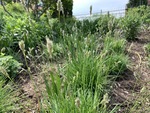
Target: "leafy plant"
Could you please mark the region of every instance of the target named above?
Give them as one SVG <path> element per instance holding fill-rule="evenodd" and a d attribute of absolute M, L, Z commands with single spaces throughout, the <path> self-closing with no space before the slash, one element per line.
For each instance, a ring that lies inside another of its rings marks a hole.
<path fill-rule="evenodd" d="M 133 12 L 131 13 L 130 13 L 123 18 L 121 19 L 119 24 L 123 33 L 123 35 L 128 41 L 132 41 L 135 40 L 138 33 L 138 29 L 140 26 L 140 21 L 139 16 L 137 13 L 136 15 L 132 13 L 135 13 Z"/>
<path fill-rule="evenodd" d="M 0 75 L 4 75 L 2 76 L 8 78 L 6 77 L 10 78 L 9 77 L 12 79 L 16 77 L 19 69 L 21 68 L 21 63 L 20 63 L 17 61 L 11 56 L 0 56 L 0 67 L 1 67 L 0 71 Z"/>
<path fill-rule="evenodd" d="M 144 47 L 145 51 L 149 54 L 150 54 L 150 42 L 148 45 L 147 43 Z"/>
<path fill-rule="evenodd" d="M 148 3 L 148 1 L 146 0 L 138 1 L 140 0 L 129 0 L 129 3 L 127 4 L 127 8 L 131 8 L 140 6 L 141 5 L 147 5 Z"/>
<path fill-rule="evenodd" d="M 6 9 L 15 17 L 16 16 L 20 16 L 24 14 L 26 14 L 26 12 L 24 6 L 20 3 L 11 3 L 13 4 L 8 4 L 6 5 Z"/>
<path fill-rule="evenodd" d="M 112 36 L 113 35 L 115 30 L 117 27 L 117 19 L 114 17 L 110 15 L 109 16 L 107 15 L 104 15 L 100 16 L 99 20 L 98 18 L 97 29 L 101 36 L 103 36 L 107 34 L 109 32 L 111 32 Z"/>

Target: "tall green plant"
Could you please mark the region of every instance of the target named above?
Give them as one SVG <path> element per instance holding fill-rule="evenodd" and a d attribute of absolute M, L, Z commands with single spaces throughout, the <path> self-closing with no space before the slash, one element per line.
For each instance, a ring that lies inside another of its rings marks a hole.
<path fill-rule="evenodd" d="M 88 90 L 79 90 L 81 89 L 74 91 L 70 86 L 70 85 L 72 82 L 67 80 L 67 78 L 65 81 L 60 79 L 61 78 L 57 75 L 55 75 L 51 74 L 50 79 L 51 77 L 51 83 L 50 85 L 46 78 L 45 80 L 48 97 L 48 98 L 44 105 L 44 100 L 43 103 L 43 104 L 45 107 L 42 107 L 42 112 L 48 112 L 53 113 L 57 112 L 66 113 L 102 113 L 106 113 L 106 108 L 100 107 L 100 94 L 96 90 L 95 93 L 94 93 L 87 89 Z M 46 104 L 48 106 L 45 106 L 45 105 Z"/>
<path fill-rule="evenodd" d="M 104 87 L 107 83 L 108 68 L 106 67 L 102 59 L 98 58 L 99 57 L 94 56 L 89 52 L 86 51 L 85 54 L 78 50 L 77 57 L 72 59 L 70 63 L 68 65 L 66 69 L 66 76 L 69 81 L 72 81 L 72 88 L 75 88 L 76 91 L 79 87 L 80 88 L 84 90 L 86 89 L 95 90 L 99 90 L 103 91 Z"/>
<path fill-rule="evenodd" d="M 120 24 L 121 29 L 123 33 L 123 36 L 129 41 L 135 40 L 137 35 L 138 35 L 138 29 L 140 25 L 139 15 L 135 16 L 131 14 L 127 15 L 123 18 L 121 20 L 119 24 Z"/>

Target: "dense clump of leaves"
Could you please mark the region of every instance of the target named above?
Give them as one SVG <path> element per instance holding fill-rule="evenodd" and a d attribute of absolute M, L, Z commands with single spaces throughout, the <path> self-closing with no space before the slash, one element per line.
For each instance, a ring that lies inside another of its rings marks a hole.
<path fill-rule="evenodd" d="M 128 7 L 126 8 L 131 8 L 140 6 L 141 5 L 147 5 L 148 1 L 149 0 L 129 0 L 129 2 L 126 6 Z"/>
<path fill-rule="evenodd" d="M 21 68 L 21 63 L 20 63 L 17 61 L 11 56 L 0 56 L 0 75 L 1 75 L 6 78 L 11 78 L 12 79 L 16 77 L 19 69 Z"/>
<path fill-rule="evenodd" d="M 113 35 L 115 31 L 115 30 L 117 27 L 117 19 L 114 17 L 110 15 L 104 15 L 100 16 L 100 18 L 98 20 L 97 25 L 97 29 L 101 36 L 104 36 L 105 35 L 109 32 Z"/>
<path fill-rule="evenodd" d="M 123 34 L 123 35 L 128 41 L 135 40 L 137 35 L 138 35 L 138 29 L 140 25 L 140 20 L 136 17 L 131 15 L 127 15 L 127 16 L 123 18 L 120 22 L 120 26 L 122 30 Z"/>

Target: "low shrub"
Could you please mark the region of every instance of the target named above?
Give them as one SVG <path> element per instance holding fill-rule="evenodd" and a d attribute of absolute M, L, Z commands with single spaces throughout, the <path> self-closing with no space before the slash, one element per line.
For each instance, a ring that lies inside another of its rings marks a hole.
<path fill-rule="evenodd" d="M 37 22 L 32 19 L 25 16 L 26 17 L 19 18 L 5 17 L 6 24 L 5 24 L 2 35 L 0 39 L 0 49 L 4 47 L 14 49 L 12 50 L 17 51 L 19 50 L 18 43 L 19 41 L 24 40 L 26 47 L 26 49 L 30 48 L 35 47 L 41 44 L 41 41 L 45 41 L 45 37 L 48 35 L 49 36 L 51 28 L 45 23 L 47 22 L 40 21 L 42 22 Z"/>
<path fill-rule="evenodd" d="M 97 31 L 99 32 L 101 36 L 105 36 L 108 32 L 111 32 L 112 36 L 114 34 L 115 30 L 116 29 L 118 25 L 117 26 L 118 22 L 116 21 L 118 21 L 114 16 L 110 15 L 104 15 L 100 16 L 100 18 L 98 20 L 97 26 L 95 27 L 97 27 Z"/>
<path fill-rule="evenodd" d="M 120 27 L 122 31 L 124 37 L 129 41 L 134 41 L 135 40 L 137 35 L 138 35 L 138 31 L 141 24 L 141 19 L 140 14 L 135 12 L 131 9 L 131 12 L 130 10 L 126 13 L 125 17 L 120 19 L 119 24 Z"/>
<path fill-rule="evenodd" d="M 21 63 L 20 63 L 17 61 L 11 56 L 0 56 L 0 75 L 3 76 L 3 77 L 9 79 L 7 78 L 12 79 L 14 79 L 17 75 L 18 71 L 21 67 Z"/>
<path fill-rule="evenodd" d="M 24 4 L 18 3 L 10 3 L 12 4 L 7 4 L 6 7 L 6 9 L 10 12 L 12 16 L 16 17 L 20 17 L 21 15 L 26 14 L 26 11 L 24 6 L 22 5 Z"/>

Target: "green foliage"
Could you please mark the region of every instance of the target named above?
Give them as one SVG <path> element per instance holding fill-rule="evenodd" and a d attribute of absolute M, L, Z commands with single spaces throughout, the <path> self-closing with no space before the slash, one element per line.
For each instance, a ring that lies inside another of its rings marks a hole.
<path fill-rule="evenodd" d="M 57 75 L 55 75 L 51 74 L 50 79 L 51 77 L 51 83 L 50 85 L 46 78 L 45 80 L 48 97 L 48 99 L 46 99 L 46 106 L 45 110 L 43 106 L 42 111 L 43 112 L 48 112 L 53 113 L 57 112 L 66 113 L 75 113 L 73 112 L 82 113 L 103 113 L 101 112 L 106 113 L 106 108 L 100 107 L 100 95 L 96 90 L 95 93 L 93 93 L 89 90 L 83 90 L 73 91 L 71 87 L 69 85 L 71 82 L 67 80 L 66 81 L 59 79 L 61 78 Z"/>
<path fill-rule="evenodd" d="M 117 23 L 118 23 L 116 18 L 110 15 L 109 16 L 107 15 L 104 15 L 100 16 L 99 20 L 98 18 L 97 29 L 101 36 L 103 36 L 107 34 L 109 32 L 113 35 L 115 31 L 115 30 L 117 27 Z"/>
<path fill-rule="evenodd" d="M 84 20 L 80 22 L 80 21 L 76 24 L 79 26 L 77 26 L 80 31 L 81 32 L 85 35 L 83 36 L 87 36 L 89 34 L 94 34 L 95 33 L 97 29 L 96 30 L 97 26 L 96 28 L 97 22 L 99 20 L 91 21 L 87 19 L 88 20 Z"/>
<path fill-rule="evenodd" d="M 62 1 L 64 8 L 64 13 L 66 17 L 68 16 L 72 16 L 73 14 L 72 9 L 73 11 L 73 0 L 62 0 Z"/>
<path fill-rule="evenodd" d="M 133 14 L 131 15 L 136 15 L 134 16 L 139 15 L 138 19 L 140 20 L 141 26 L 145 26 L 149 27 L 150 25 L 150 7 L 148 6 L 142 6 L 135 8 L 129 11 L 131 13 Z"/>
<path fill-rule="evenodd" d="M 6 5 L 6 9 L 14 16 L 21 16 L 22 14 L 26 14 L 26 12 L 24 6 L 20 3 L 11 3 L 13 4 L 8 4 Z"/>
<path fill-rule="evenodd" d="M 123 35 L 123 37 L 125 37 L 128 41 L 135 40 L 137 35 L 138 35 L 139 28 L 142 26 L 149 26 L 150 17 L 149 16 L 150 12 L 150 8 L 146 6 L 140 6 L 142 7 L 132 8 L 134 9 L 129 9 L 124 18 L 120 19 L 119 25 L 122 31 Z"/>
<path fill-rule="evenodd" d="M 150 15 L 150 7 L 146 6 L 138 6 L 140 7 L 133 8 L 128 10 L 127 15 L 132 16 L 130 15 L 134 16 L 140 20 L 141 24 L 148 24 L 150 20 L 149 21 Z"/>
<path fill-rule="evenodd" d="M 127 71 L 128 57 L 126 55 L 122 54 L 113 54 L 109 56 L 106 56 L 106 60 L 105 58 L 106 62 L 106 66 L 109 67 L 109 68 L 110 72 L 109 70 L 110 73 L 108 74 L 113 75 L 118 75 L 122 74 L 126 69 Z"/>
<path fill-rule="evenodd" d="M 39 18 L 41 14 L 47 13 L 46 12 L 47 10 L 51 10 L 53 13 L 52 12 L 52 17 L 58 17 L 57 4 L 56 6 L 57 1 L 55 0 L 42 0 L 42 3 L 38 3 L 40 2 L 37 0 L 30 0 L 29 2 L 28 0 L 26 6 L 24 3 L 25 7 L 29 10 L 30 9 L 32 9 L 33 13 L 33 16 L 34 14 L 35 18 Z M 64 13 L 65 17 L 72 16 L 73 12 L 72 14 L 73 6 L 73 0 L 62 0 Z M 43 8 L 39 9 L 38 8 L 38 4 L 42 4 L 41 5 L 41 7 Z M 33 7 L 34 6 L 36 7 Z"/>
<path fill-rule="evenodd" d="M 128 61 L 128 57 L 124 54 L 126 45 L 126 41 L 123 39 L 119 39 L 112 37 L 106 37 L 104 40 L 103 50 L 102 53 L 105 54 L 105 59 L 104 57 L 106 65 L 108 68 L 109 66 L 110 73 L 108 74 L 117 75 L 118 75 L 124 72 L 127 68 L 126 65 L 127 67 Z"/>
<path fill-rule="evenodd" d="M 46 38 L 44 37 L 50 34 L 50 27 L 43 21 L 39 22 L 35 22 L 34 20 L 29 17 L 29 18 L 25 16 L 26 17 L 19 18 L 5 17 L 5 21 L 7 21 L 7 22 L 4 27 L 2 37 L 0 37 L 0 49 L 4 47 L 13 49 L 14 51 L 18 51 L 18 43 L 20 40 L 24 40 L 26 47 L 27 50 L 30 46 L 30 48 L 35 47 L 40 44 L 41 44 L 40 42 L 44 39 Z"/>
<path fill-rule="evenodd" d="M 140 6 L 141 5 L 147 5 L 147 0 L 129 0 L 129 3 L 127 4 L 127 8 L 131 8 Z"/>
<path fill-rule="evenodd" d="M 3 113 L 10 112 L 14 112 L 18 110 L 19 108 L 19 107 L 16 102 L 20 99 L 16 96 L 17 92 L 18 91 L 14 91 L 14 90 L 10 84 L 6 85 L 5 84 L 4 80 L 0 77 L 0 112 Z"/>
<path fill-rule="evenodd" d="M 104 113 L 108 112 L 107 107 L 108 102 L 109 102 L 108 96 L 107 94 L 107 98 L 104 96 L 107 85 L 111 82 L 108 78 L 108 75 L 118 75 L 123 72 L 125 71 L 128 61 L 127 57 L 123 54 L 125 49 L 125 42 L 127 42 L 123 39 L 109 38 L 104 38 L 103 50 L 100 51 L 100 54 L 98 54 L 98 44 L 101 44 L 97 38 L 95 38 L 95 35 L 90 35 L 90 34 L 85 38 L 79 35 L 77 31 L 75 30 L 74 34 L 70 35 L 65 35 L 63 42 L 64 49 L 68 54 L 67 59 L 68 61 L 65 67 L 61 72 L 62 73 L 61 77 L 61 79 L 59 75 L 51 73 L 50 76 L 50 82 L 45 76 L 45 81 L 48 97 L 43 102 L 42 100 L 43 107 L 42 105 L 42 112 L 55 112 L 70 113 L 76 112 L 80 113 L 84 112 L 91 113 L 95 112 L 100 113 Z M 47 106 L 45 108 L 44 105 L 45 105 Z"/>
<path fill-rule="evenodd" d="M 88 52 L 88 51 L 92 53 L 93 54 L 95 54 L 97 51 L 98 47 L 98 43 L 99 39 L 95 37 L 97 36 L 93 35 L 89 35 L 85 38 L 82 36 L 83 34 L 76 32 L 74 33 L 76 34 L 70 35 L 66 35 L 64 38 L 63 42 L 64 52 L 65 52 L 69 53 L 66 55 L 70 57 L 68 58 L 73 58 L 78 57 L 78 52 Z"/>
<path fill-rule="evenodd" d="M 3 13 L 0 13 L 0 36 L 1 36 L 4 28 L 5 22 L 4 18 Z"/>
<path fill-rule="evenodd" d="M 104 61 L 101 59 L 92 55 L 91 53 L 86 51 L 85 54 L 81 52 L 79 52 L 77 53 L 77 57 L 72 59 L 72 61 L 68 64 L 65 74 L 66 72 L 66 76 L 69 81 L 72 81 L 72 87 L 76 89 L 80 88 L 84 90 L 87 89 L 94 90 L 98 90 L 103 91 L 104 86 L 107 84 L 107 80 L 108 68 L 104 66 Z"/>
<path fill-rule="evenodd" d="M 148 45 L 147 43 L 144 47 L 144 48 L 149 55 L 150 53 L 150 42 Z"/>
<path fill-rule="evenodd" d="M 106 50 L 109 54 L 116 53 L 124 53 L 125 49 L 126 41 L 125 39 L 121 39 L 113 37 L 106 37 L 104 40 L 104 45 L 103 46 L 105 52 Z"/>
<path fill-rule="evenodd" d="M 19 69 L 21 68 L 21 64 L 17 61 L 11 56 L 0 56 L 0 75 L 4 75 L 2 76 L 6 78 L 11 78 L 12 79 L 16 77 Z"/>
<path fill-rule="evenodd" d="M 128 41 L 135 40 L 138 33 L 138 29 L 140 25 L 139 15 L 136 15 L 136 16 L 132 13 L 125 16 L 125 17 L 121 19 L 119 24 L 120 24 L 121 29 L 123 33 L 123 35 Z"/>
<path fill-rule="evenodd" d="M 45 97 L 46 99 L 42 101 L 42 107 L 41 112 L 64 113 L 104 113 L 108 112 L 107 105 L 109 102 L 108 94 L 104 92 L 107 91 L 107 85 L 111 83 L 112 78 L 117 77 L 124 73 L 127 68 L 128 62 L 128 58 L 125 53 L 126 40 L 124 38 L 128 40 L 135 40 L 136 37 L 141 24 L 149 24 L 149 8 L 145 6 L 139 8 L 129 9 L 125 17 L 117 19 L 110 15 L 104 15 L 94 21 L 85 20 L 81 21 L 71 18 L 65 19 L 60 21 L 57 19 L 51 19 L 51 14 L 55 12 L 56 2 L 52 0 L 50 1 L 44 0 L 43 8 L 47 7 L 52 6 L 49 10 L 50 15 L 46 14 L 37 21 L 30 17 L 30 14 L 27 16 L 21 6 L 17 4 L 13 4 L 13 6 L 7 5 L 8 9 L 12 14 L 16 13 L 17 16 L 13 17 L 9 17 L 5 14 L 0 17 L 0 48 L 2 53 L 6 48 L 6 54 L 8 53 L 7 51 L 11 49 L 12 51 L 17 52 L 20 50 L 17 42 L 22 42 L 26 45 L 23 45 L 23 52 L 24 56 L 28 69 L 28 74 L 32 74 L 30 68 L 30 64 L 28 67 L 28 59 L 33 60 L 38 64 L 50 62 L 59 60 L 59 58 L 67 64 L 59 67 L 62 69 L 55 73 L 50 73 L 50 77 L 48 76 L 45 77 L 45 82 L 47 91 Z M 18 61 L 17 61 L 11 56 L 4 56 L 0 55 L 0 75 L 10 78 L 15 78 L 21 65 Z M 52 43 L 52 47 L 49 53 L 47 50 L 45 42 L 45 38 L 49 38 Z M 68 5 L 68 1 L 71 8 L 72 1 L 67 0 L 62 2 Z M 31 0 L 32 4 L 36 4 L 39 2 Z M 149 46 L 146 46 L 146 50 L 149 51 Z M 66 12 L 70 10 L 65 7 Z M 52 53 L 52 57 L 50 57 L 50 53 Z"/>
<path fill-rule="evenodd" d="M 149 64 L 148 64 L 150 67 L 150 43 L 149 43 L 144 46 L 145 52 L 146 52 L 148 56 L 148 60 Z"/>

